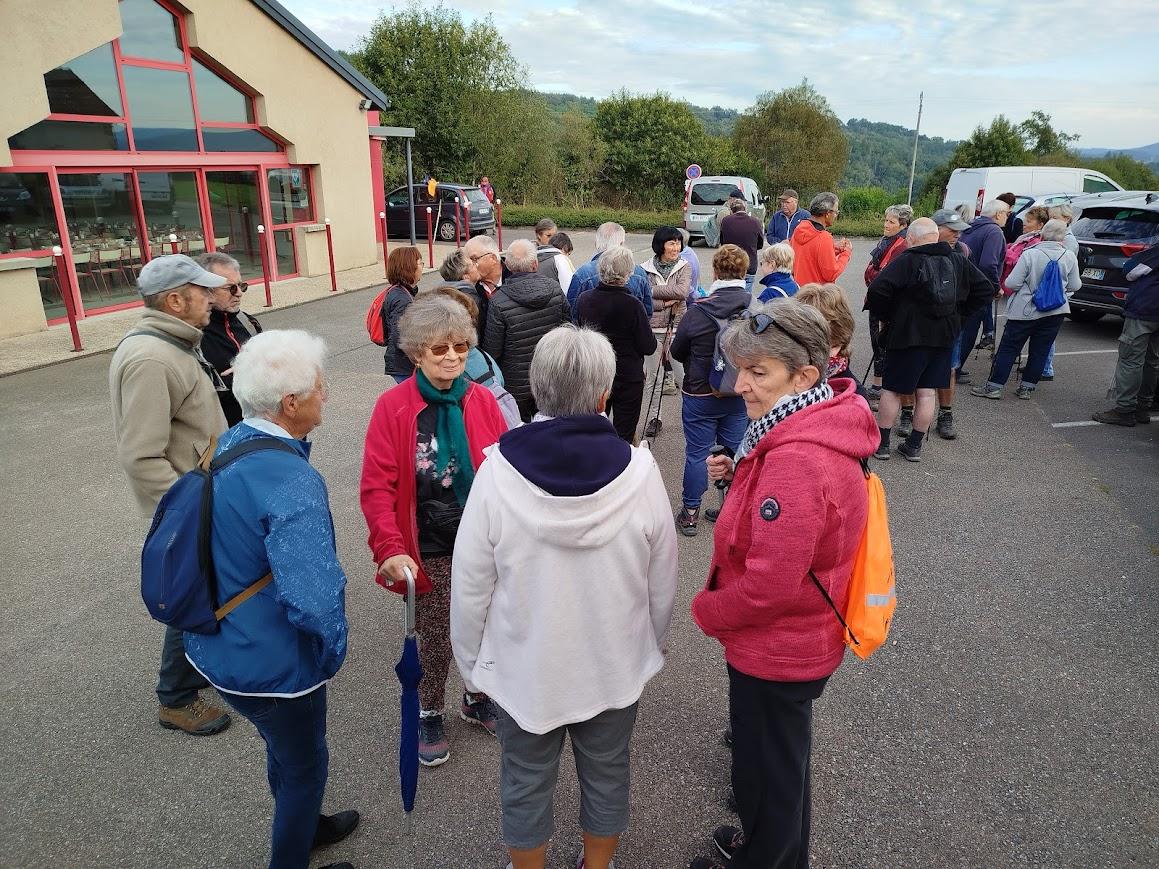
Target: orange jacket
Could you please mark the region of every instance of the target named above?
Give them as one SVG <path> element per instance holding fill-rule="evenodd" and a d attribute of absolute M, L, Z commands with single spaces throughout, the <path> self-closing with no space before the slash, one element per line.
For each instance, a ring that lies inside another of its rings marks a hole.
<path fill-rule="evenodd" d="M 843 273 L 851 255 L 851 249 L 835 252 L 832 235 L 809 220 L 798 225 L 790 240 L 795 256 L 793 276 L 801 287 L 808 283 L 832 283 Z"/>

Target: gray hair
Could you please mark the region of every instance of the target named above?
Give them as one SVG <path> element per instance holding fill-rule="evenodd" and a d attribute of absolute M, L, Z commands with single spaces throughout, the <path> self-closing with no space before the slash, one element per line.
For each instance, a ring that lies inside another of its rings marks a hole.
<path fill-rule="evenodd" d="M 537 266 L 537 247 L 534 241 L 520 239 L 512 242 L 508 249 L 505 262 L 510 272 L 515 273 L 522 273 L 535 271 Z"/>
<path fill-rule="evenodd" d="M 481 255 L 489 252 L 498 255 L 500 250 L 494 238 L 486 234 L 479 234 L 471 237 L 464 245 L 463 250 L 467 252 L 468 257 L 472 255 L 476 251 Z"/>
<path fill-rule="evenodd" d="M 938 225 L 932 219 L 922 217 L 915 220 L 910 224 L 906 233 L 907 242 L 909 246 L 914 246 L 919 244 L 937 242 L 939 235 Z"/>
<path fill-rule="evenodd" d="M 631 250 L 624 246 L 617 246 L 608 249 L 600 255 L 597 268 L 599 280 L 605 284 L 617 286 L 625 286 L 635 266 L 634 258 Z"/>
<path fill-rule="evenodd" d="M 1061 242 L 1065 240 L 1068 230 L 1067 224 L 1064 219 L 1055 218 L 1051 218 L 1043 227 L 1040 232 L 1041 238 L 1045 241 L 1054 241 Z"/>
<path fill-rule="evenodd" d="M 760 262 L 770 266 L 774 272 L 781 272 L 792 274 L 795 258 L 795 253 L 789 242 L 779 242 L 763 249 L 760 254 Z"/>
<path fill-rule="evenodd" d="M 399 335 L 398 346 L 411 360 L 417 360 L 424 348 L 443 342 L 465 341 L 473 347 L 477 342 L 477 333 L 469 313 L 462 305 L 445 296 L 424 294 L 413 301 L 407 306 L 398 324 Z"/>
<path fill-rule="evenodd" d="M 324 374 L 326 346 L 322 338 L 302 330 L 268 329 L 249 339 L 243 346 L 233 362 L 233 376 L 232 391 L 245 417 L 259 417 L 272 420 L 281 413 L 283 397 L 290 395 L 302 397 L 315 389 L 317 378 Z"/>
<path fill-rule="evenodd" d="M 1074 211 L 1071 205 L 1064 203 L 1049 208 L 1049 216 L 1052 220 L 1057 219 L 1063 220 L 1069 226 L 1074 216 Z"/>
<path fill-rule="evenodd" d="M 615 353 L 608 339 L 598 331 L 568 324 L 554 329 L 541 338 L 536 347 L 530 367 L 530 387 L 540 412 L 552 418 L 597 413 L 600 398 L 611 391 L 616 369 Z"/>
<path fill-rule="evenodd" d="M 548 217 L 540 219 L 534 226 L 533 231 L 537 236 L 550 230 L 553 233 L 558 230 L 558 226 L 554 220 Z"/>
<path fill-rule="evenodd" d="M 818 217 L 838 210 L 839 202 L 837 195 L 831 192 L 822 192 L 814 196 L 809 205 L 809 213 L 813 216 Z"/>
<path fill-rule="evenodd" d="M 732 322 L 721 337 L 721 347 L 730 360 L 737 364 L 771 358 L 778 360 L 792 373 L 808 365 L 814 365 L 823 376 L 826 370 L 831 348 L 829 326 L 824 316 L 818 309 L 791 299 L 779 299 L 751 308 L 753 314 L 766 314 L 782 327 L 771 326 L 759 334 L 753 331 L 750 318 L 743 318 Z"/>
<path fill-rule="evenodd" d="M 970 203 L 961 203 L 954 208 L 954 210 L 962 219 L 965 223 L 972 223 L 975 217 L 974 209 L 974 205 Z"/>
<path fill-rule="evenodd" d="M 470 262 L 464 250 L 460 248 L 453 251 L 445 257 L 439 269 L 440 276 L 447 281 L 458 281 L 463 279 L 469 268 Z"/>
<path fill-rule="evenodd" d="M 211 271 L 213 266 L 219 266 L 226 269 L 230 269 L 240 271 L 240 264 L 235 258 L 227 254 L 217 251 L 202 253 L 196 258 L 196 262 L 204 268 Z"/>
<path fill-rule="evenodd" d="M 625 229 L 620 224 L 613 222 L 605 222 L 598 227 L 595 234 L 595 252 L 600 253 L 612 247 L 623 245 L 626 239 Z"/>
<path fill-rule="evenodd" d="M 914 220 L 914 210 L 909 204 L 898 204 L 886 208 L 885 215 L 894 217 L 903 227 L 908 225 Z"/>
<path fill-rule="evenodd" d="M 1012 210 L 1009 204 L 1002 200 L 994 199 L 984 203 L 981 212 L 981 216 L 993 218 L 1002 211 L 1010 212 Z"/>

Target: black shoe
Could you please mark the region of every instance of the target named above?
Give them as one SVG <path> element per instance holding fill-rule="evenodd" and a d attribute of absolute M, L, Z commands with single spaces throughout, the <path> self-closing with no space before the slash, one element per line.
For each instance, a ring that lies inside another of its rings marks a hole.
<path fill-rule="evenodd" d="M 977 349 L 984 350 L 994 349 L 995 345 L 995 338 L 994 334 L 983 335 L 977 346 Z"/>
<path fill-rule="evenodd" d="M 898 445 L 897 450 L 907 461 L 914 462 L 920 462 L 921 450 L 921 446 L 911 447 L 907 442 L 903 442 Z"/>
<path fill-rule="evenodd" d="M 719 826 L 713 834 L 713 840 L 717 849 L 726 860 L 731 861 L 733 855 L 744 843 L 744 834 L 739 828 L 729 825 Z"/>
<path fill-rule="evenodd" d="M 704 516 L 708 522 L 716 522 L 721 512 L 721 508 L 706 508 L 704 511 Z"/>
<path fill-rule="evenodd" d="M 956 439 L 957 435 L 951 409 L 947 408 L 939 411 L 937 419 L 936 430 L 937 435 L 942 438 L 948 440 Z"/>
<path fill-rule="evenodd" d="M 902 407 L 897 427 L 897 434 L 903 439 L 908 437 L 913 430 L 914 407 Z"/>
<path fill-rule="evenodd" d="M 328 864 L 327 865 L 319 867 L 319 869 L 355 869 L 354 864 L 347 862 L 342 862 L 338 863 Z"/>
<path fill-rule="evenodd" d="M 956 383 L 959 385 L 968 385 L 972 383 L 972 377 L 967 371 L 959 369 L 956 378 Z"/>
<path fill-rule="evenodd" d="M 873 455 L 874 458 L 883 461 L 888 461 L 891 457 L 891 452 L 889 444 L 885 442 L 881 442 Z"/>
<path fill-rule="evenodd" d="M 656 437 L 661 432 L 663 423 L 662 420 L 657 417 L 649 420 L 646 424 L 643 431 L 643 436 L 650 439 Z"/>
<path fill-rule="evenodd" d="M 1135 415 L 1128 413 L 1123 413 L 1116 409 L 1108 410 L 1092 414 L 1092 419 L 1099 423 L 1129 427 L 1134 427 L 1137 422 Z"/>
<path fill-rule="evenodd" d="M 690 510 L 684 506 L 676 516 L 675 519 L 677 529 L 683 536 L 690 537 L 696 536 L 697 532 L 697 525 L 700 509 L 699 507 Z"/>
<path fill-rule="evenodd" d="M 357 827 L 360 821 L 360 813 L 355 810 L 348 810 L 329 815 L 320 815 L 317 828 L 311 850 L 321 849 L 341 841 L 353 832 Z"/>

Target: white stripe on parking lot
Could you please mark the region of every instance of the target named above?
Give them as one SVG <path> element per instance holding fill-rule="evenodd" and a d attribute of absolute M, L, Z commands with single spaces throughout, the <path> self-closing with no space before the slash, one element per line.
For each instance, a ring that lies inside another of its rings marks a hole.
<path fill-rule="evenodd" d="M 1054 356 L 1086 355 L 1089 354 L 1097 354 L 1118 353 L 1118 348 L 1111 348 L 1109 349 L 1083 350 L 1075 351 L 1068 351 L 1056 352 Z"/>
<path fill-rule="evenodd" d="M 1101 424 L 1093 420 L 1081 420 L 1079 421 L 1075 421 L 1052 423 L 1052 427 L 1057 428 L 1067 428 L 1080 427 L 1097 426 Z"/>

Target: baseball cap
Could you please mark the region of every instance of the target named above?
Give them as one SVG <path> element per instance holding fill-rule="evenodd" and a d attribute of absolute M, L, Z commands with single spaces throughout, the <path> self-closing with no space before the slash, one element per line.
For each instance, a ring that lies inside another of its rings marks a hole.
<path fill-rule="evenodd" d="M 216 288 L 228 283 L 226 279 L 203 268 L 188 256 L 181 254 L 173 254 L 155 257 L 143 266 L 137 278 L 138 291 L 142 297 L 150 296 L 178 288 L 189 283 L 208 288 Z"/>
<path fill-rule="evenodd" d="M 733 188 L 729 193 L 729 198 L 744 199 L 745 197 L 744 193 L 738 188 Z"/>
<path fill-rule="evenodd" d="M 938 227 L 944 226 L 955 231 L 962 231 L 969 228 L 969 224 L 962 220 L 959 214 L 953 209 L 944 208 L 936 211 L 932 214 L 931 218 Z"/>

